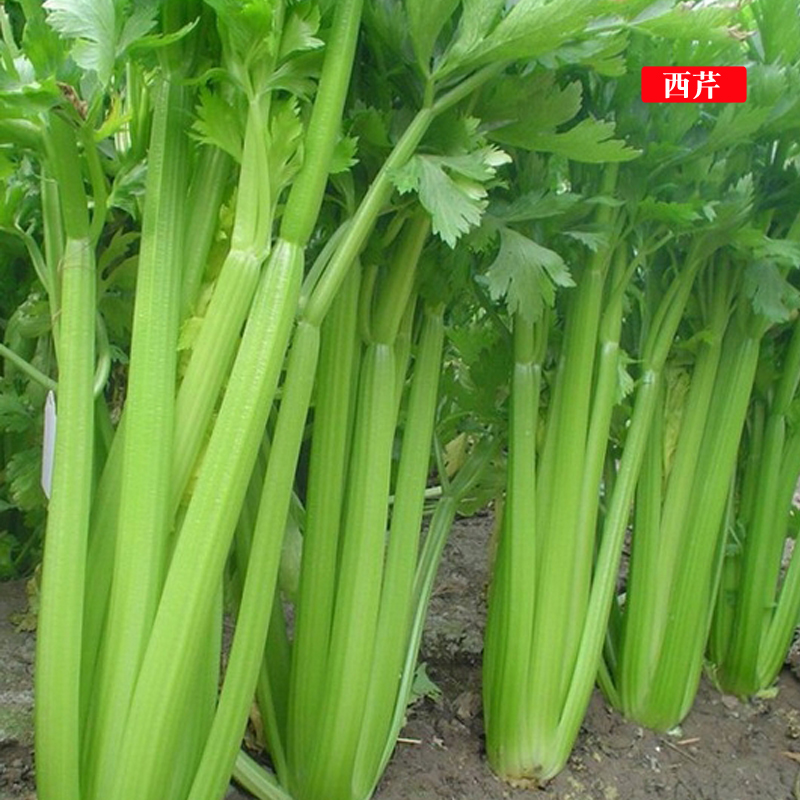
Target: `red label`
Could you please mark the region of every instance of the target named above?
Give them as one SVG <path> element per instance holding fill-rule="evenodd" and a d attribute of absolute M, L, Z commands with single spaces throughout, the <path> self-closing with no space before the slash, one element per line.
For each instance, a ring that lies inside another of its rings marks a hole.
<path fill-rule="evenodd" d="M 642 102 L 745 102 L 747 97 L 747 71 L 745 66 L 709 67 L 654 67 L 642 67 Z"/>

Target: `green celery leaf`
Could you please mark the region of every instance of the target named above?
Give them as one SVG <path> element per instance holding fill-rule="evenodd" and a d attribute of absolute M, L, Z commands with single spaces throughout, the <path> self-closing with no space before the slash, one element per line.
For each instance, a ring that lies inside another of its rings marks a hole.
<path fill-rule="evenodd" d="M 177 30 L 163 34 L 159 34 L 143 35 L 131 40 L 125 47 L 126 52 L 131 52 L 145 50 L 154 50 L 162 48 L 172 44 L 182 39 L 196 27 L 197 19 L 187 23 Z M 118 55 L 122 54 L 122 49 L 120 46 Z M 123 36 L 127 32 L 123 29 Z"/>
<path fill-rule="evenodd" d="M 284 91 L 301 98 L 307 99 L 312 96 L 316 88 L 316 80 L 319 74 L 321 65 L 321 50 L 300 52 L 284 63 L 263 80 L 262 91 Z"/>
<path fill-rule="evenodd" d="M 554 73 L 538 71 L 526 76 L 509 76 L 498 79 L 482 93 L 476 111 L 489 128 L 488 136 L 501 143 L 522 147 L 528 147 L 527 143 L 541 131 L 550 131 L 574 118 L 580 109 L 582 100 L 582 86 L 577 80 L 563 87 L 556 85 Z"/>
<path fill-rule="evenodd" d="M 437 703 L 442 700 L 443 694 L 441 688 L 434 683 L 428 675 L 425 662 L 420 662 L 417 666 L 415 672 L 409 699 L 409 705 L 427 697 Z"/>
<path fill-rule="evenodd" d="M 581 243 L 594 253 L 608 245 L 609 239 L 607 233 L 595 230 L 564 230 L 563 234 Z"/>
<path fill-rule="evenodd" d="M 524 146 L 536 151 L 555 153 L 579 162 L 596 163 L 627 161 L 638 157 L 641 151 L 631 148 L 622 140 L 610 138 L 614 135 L 614 124 L 608 121 L 586 118 L 567 131 L 560 133 L 539 133 L 531 137 Z"/>
<path fill-rule="evenodd" d="M 294 9 L 285 23 L 281 39 L 279 57 L 282 61 L 293 53 L 317 49 L 322 47 L 324 42 L 315 35 L 319 31 L 320 19 L 319 8 L 315 5 L 303 4 Z"/>
<path fill-rule="evenodd" d="M 401 168 L 392 173 L 391 178 L 401 195 L 416 190 L 423 206 L 431 216 L 433 231 L 452 248 L 460 236 L 479 224 L 487 203 L 487 192 L 482 182 L 492 178 L 498 166 L 509 161 L 509 157 L 503 152 L 490 147 L 486 147 L 472 153 L 449 156 L 419 155 L 413 157 Z"/>
<path fill-rule="evenodd" d="M 500 231 L 501 244 L 498 254 L 483 278 L 493 299 L 498 300 L 504 297 L 509 313 L 519 313 L 527 319 L 535 321 L 541 318 L 545 305 L 553 307 L 556 286 L 567 287 L 574 286 L 574 282 L 565 263 L 559 254 L 541 245 L 511 228 L 503 227 Z"/>
<path fill-rule="evenodd" d="M 598 74 L 609 77 L 620 77 L 626 73 L 626 57 L 625 52 L 628 46 L 629 36 L 627 32 L 615 32 L 604 34 L 599 34 L 591 39 L 572 45 L 566 45 L 551 53 L 546 54 L 538 60 L 549 69 L 556 69 L 562 65 L 585 65 Z"/>
<path fill-rule="evenodd" d="M 615 5 L 595 0 L 552 0 L 548 4 L 538 0 L 519 0 L 489 34 L 478 41 L 465 60 L 472 65 L 535 58 L 552 51 L 584 32 L 592 20 L 600 17 Z"/>
<path fill-rule="evenodd" d="M 480 185 L 450 177 L 437 163 L 426 157 L 419 157 L 418 162 L 420 169 L 418 190 L 421 203 L 431 215 L 433 231 L 453 248 L 459 236 L 478 224 L 486 204 L 486 191 Z"/>
<path fill-rule="evenodd" d="M 102 85 L 107 84 L 112 74 L 117 50 L 116 10 L 114 0 L 44 0 L 44 8 L 49 11 L 48 21 L 53 28 L 66 38 L 75 40 L 71 53 L 74 60 L 83 69 L 96 72 Z"/>
<path fill-rule="evenodd" d="M 427 71 L 432 56 L 435 43 L 444 25 L 451 16 L 459 4 L 459 0 L 406 0 L 406 9 L 411 37 L 418 60 L 423 69 Z"/>
<path fill-rule="evenodd" d="M 275 0 L 204 0 L 216 12 L 218 24 L 223 42 L 228 70 L 242 79 L 249 65 L 257 62 L 271 53 L 276 54 L 279 43 L 280 32 L 274 28 L 279 15 L 275 14 Z"/>
<path fill-rule="evenodd" d="M 490 146 L 469 153 L 441 156 L 438 161 L 449 170 L 476 181 L 486 181 L 495 176 L 497 167 L 510 162 L 510 156 L 502 151 Z"/>
<path fill-rule="evenodd" d="M 655 37 L 662 37 L 668 40 L 688 40 L 694 42 L 698 40 L 714 40 L 724 43 L 730 41 L 731 31 L 734 25 L 737 8 L 735 4 L 723 3 L 709 4 L 704 7 L 689 3 L 674 3 L 670 0 L 655 3 L 631 21 L 632 26 Z"/>
<path fill-rule="evenodd" d="M 550 192 L 532 191 L 520 196 L 510 203 L 492 202 L 489 209 L 492 215 L 508 223 L 519 222 L 548 218 L 560 215 L 575 207 L 580 200 L 580 196 L 569 192 L 560 193 Z"/>
<path fill-rule="evenodd" d="M 300 158 L 299 147 L 301 143 L 303 130 L 299 115 L 298 104 L 294 98 L 289 98 L 283 101 L 273 101 L 270 123 L 270 134 L 271 144 L 268 151 L 269 171 L 272 187 L 272 197 L 277 198 L 280 193 L 290 182 L 300 168 Z"/>
<path fill-rule="evenodd" d="M 158 11 L 158 0 L 139 0 L 134 6 L 130 16 L 126 19 L 121 32 L 117 46 L 117 53 L 121 54 L 136 42 L 146 36 L 156 24 L 156 15 Z"/>
<path fill-rule="evenodd" d="M 110 207 L 120 208 L 134 218 L 139 217 L 139 200 L 144 197 L 147 168 L 145 162 L 136 162 L 127 167 L 123 167 L 115 177 L 107 202 Z"/>
<path fill-rule="evenodd" d="M 130 123 L 132 117 L 131 113 L 125 110 L 122 96 L 119 94 L 114 94 L 111 101 L 111 107 L 106 116 L 99 129 L 94 131 L 94 138 L 95 142 L 101 142 L 105 139 L 113 136 Z"/>
<path fill-rule="evenodd" d="M 9 336 L 13 332 L 25 338 L 39 338 L 50 331 L 52 322 L 49 303 L 37 293 L 32 293 L 17 308 L 9 321 L 6 335 Z"/>
<path fill-rule="evenodd" d="M 619 404 L 627 397 L 632 394 L 635 387 L 635 381 L 629 370 L 629 366 L 633 363 L 634 359 L 629 354 L 624 351 L 620 350 L 617 365 L 617 386 L 615 396 L 615 403 Z"/>
<path fill-rule="evenodd" d="M 22 433 L 32 428 L 33 421 L 29 407 L 24 403 L 22 398 L 13 392 L 4 392 L 0 394 L 0 431 L 15 433 Z"/>
<path fill-rule="evenodd" d="M 43 507 L 46 503 L 46 499 L 40 483 L 41 477 L 41 452 L 39 448 L 29 448 L 15 452 L 7 463 L 6 476 L 9 488 L 10 498 L 14 505 L 24 511 L 28 511 Z"/>
<path fill-rule="evenodd" d="M 330 174 L 336 174 L 347 171 L 357 163 L 356 155 L 358 142 L 354 137 L 340 137 L 337 143 L 333 153 L 330 170 Z"/>
<path fill-rule="evenodd" d="M 771 322 L 777 323 L 787 321 L 793 312 L 800 307 L 800 293 L 797 289 L 787 282 L 775 264 L 767 261 L 759 261 L 748 264 L 744 278 L 744 290 L 746 295 L 751 301 L 754 311 Z"/>
<path fill-rule="evenodd" d="M 109 291 L 104 294 L 99 303 L 99 309 L 103 316 L 110 337 L 118 341 L 129 341 L 132 328 L 133 308 L 133 296 L 118 291 L 114 292 Z"/>
<path fill-rule="evenodd" d="M 220 94 L 204 89 L 200 92 L 196 121 L 192 127 L 202 142 L 216 146 L 231 155 L 237 162 L 241 162 L 244 134 L 241 124 L 240 116 L 227 102 Z"/>
<path fill-rule="evenodd" d="M 737 144 L 748 142 L 753 134 L 765 124 L 772 112 L 771 107 L 764 107 L 752 106 L 748 103 L 744 104 L 737 104 L 731 103 L 724 106 L 718 117 L 716 123 L 704 145 L 700 148 L 700 152 L 710 152 L 722 149 Z"/>
<path fill-rule="evenodd" d="M 38 77 L 43 78 L 47 76 L 54 75 L 66 57 L 66 46 L 55 30 L 47 24 L 45 13 L 40 0 L 19 0 L 25 14 L 25 26 L 22 38 L 23 50 L 34 66 Z"/>
<path fill-rule="evenodd" d="M 678 228 L 684 229 L 692 227 L 701 217 L 695 204 L 689 203 L 657 201 L 651 197 L 646 197 L 637 204 L 637 215 L 642 220 L 652 220 L 665 223 Z"/>
<path fill-rule="evenodd" d="M 505 0 L 464 0 L 462 6 L 462 12 L 457 32 L 452 45 L 445 54 L 439 67 L 442 73 L 452 72 L 461 68 L 462 62 L 467 61 L 470 54 L 484 39 L 499 17 L 505 4 Z"/>
<path fill-rule="evenodd" d="M 352 115 L 352 131 L 361 142 L 380 149 L 391 149 L 390 127 L 389 120 L 385 112 L 380 111 L 372 107 L 357 108 Z"/>
<path fill-rule="evenodd" d="M 140 237 L 139 231 L 125 231 L 122 229 L 118 229 L 98 257 L 97 262 L 97 271 L 101 276 L 105 276 L 116 266 L 127 257 L 133 245 L 137 242 Z"/>
<path fill-rule="evenodd" d="M 787 266 L 793 268 L 800 266 L 800 243 L 787 239 L 775 239 L 767 236 L 757 229 L 746 227 L 736 232 L 735 240 L 737 244 L 743 245 L 752 251 L 756 258 L 771 262 L 781 266 Z"/>
<path fill-rule="evenodd" d="M 63 96 L 53 76 L 37 80 L 34 65 L 24 56 L 18 56 L 13 62 L 0 66 L 0 118 L 14 118 L 30 116 L 47 110 L 61 101 Z"/>
<path fill-rule="evenodd" d="M 463 114 L 456 110 L 439 116 L 432 122 L 425 136 L 425 148 L 444 153 L 456 153 L 471 152 L 486 144 L 486 139 L 481 129 L 482 120 L 477 117 Z"/>
<path fill-rule="evenodd" d="M 755 10 L 758 26 L 758 33 L 757 42 L 762 51 L 765 60 L 772 62 L 780 60 L 787 64 L 797 59 L 798 47 L 800 40 L 800 18 L 797 13 L 797 5 L 795 0 L 769 0 L 769 2 L 759 2 Z"/>

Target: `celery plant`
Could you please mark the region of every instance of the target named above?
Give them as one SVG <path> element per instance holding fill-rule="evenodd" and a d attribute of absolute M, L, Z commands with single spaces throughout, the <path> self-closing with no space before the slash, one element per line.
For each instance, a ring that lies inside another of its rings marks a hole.
<path fill-rule="evenodd" d="M 681 334 L 692 337 L 672 357 L 674 371 L 689 383 L 686 391 L 678 380 L 667 384 L 660 403 L 665 417 L 653 426 L 637 497 L 632 536 L 633 551 L 629 581 L 621 604 L 621 624 L 615 625 L 602 682 L 611 699 L 630 717 L 653 727 L 665 730 L 679 723 L 690 709 L 700 678 L 725 549 L 736 550 L 736 539 L 725 542 L 731 531 L 735 499 L 729 496 L 736 465 L 737 452 L 759 363 L 761 343 L 770 327 L 787 318 L 795 294 L 783 277 L 797 259 L 792 245 L 769 238 L 784 232 L 775 223 L 768 199 L 759 199 L 757 181 L 743 170 L 754 169 L 766 152 L 781 154 L 771 141 L 774 134 L 766 117 L 733 115 L 717 119 L 709 132 L 674 160 L 717 165 L 700 191 L 713 191 L 717 210 L 709 232 L 719 228 Z M 727 604 L 732 587 L 734 562 L 722 575 L 724 591 L 713 648 L 714 658 L 726 658 L 720 647 L 731 627 Z M 750 497 L 771 492 L 768 470 L 759 476 L 765 483 L 759 489 L 751 480 Z M 758 97 L 759 70 L 753 72 L 754 95 Z"/>
<path fill-rule="evenodd" d="M 653 428 L 637 495 L 631 570 L 623 610 L 622 645 L 614 679 L 621 709 L 632 718 L 659 729 L 668 729 L 680 721 L 692 703 L 699 678 L 715 583 L 726 496 L 758 355 L 758 340 L 737 330 L 735 324 L 728 333 L 731 300 L 730 269 L 723 266 L 712 276 L 718 284 L 710 301 L 707 339 L 700 346 L 688 394 L 677 402 L 684 402 L 677 437 L 674 432 L 675 417 L 667 417 L 667 424 Z M 666 440 L 672 444 L 668 451 L 658 445 Z"/>
<path fill-rule="evenodd" d="M 800 357 L 796 320 L 787 325 L 774 326 L 764 339 L 762 363 L 759 367 L 740 456 L 740 465 L 730 497 L 729 524 L 720 588 L 709 644 L 709 655 L 717 680 L 725 690 L 745 697 L 769 687 L 780 670 L 794 630 L 800 605 L 797 558 L 794 554 L 784 576 L 780 577 L 791 505 L 800 466 L 800 447 L 793 419 Z M 796 149 L 796 126 L 781 115 L 759 135 L 753 157 L 759 194 L 767 174 L 782 187 L 777 193 L 773 182 L 762 196 L 762 228 L 769 236 L 783 239 L 784 259 L 762 258 L 773 265 L 769 282 L 764 273 L 763 283 L 772 285 L 771 302 L 760 305 L 776 324 L 795 314 L 798 300 L 795 290 L 782 279 L 790 267 L 797 267 L 798 209 L 791 186 L 797 182 L 789 160 Z M 755 76 L 778 75 L 781 83 L 795 79 L 798 68 L 796 43 L 800 40 L 800 23 L 787 2 L 757 2 L 749 10 L 764 46 L 749 53 L 757 65 Z"/>
<path fill-rule="evenodd" d="M 617 569 L 635 488 L 657 404 L 663 369 L 697 276 L 717 244 L 713 230 L 699 240 L 662 288 L 639 355 L 639 380 L 627 418 L 625 439 L 613 480 L 604 470 L 615 405 L 625 391 L 619 380 L 624 363 L 620 354 L 628 290 L 641 275 L 664 263 L 679 226 L 661 209 L 648 220 L 642 198 L 655 166 L 647 150 L 641 163 L 606 165 L 600 180 L 585 166 L 570 167 L 569 185 L 588 194 L 626 198 L 618 209 L 607 199 L 588 230 L 603 232 L 599 241 L 575 231 L 573 237 L 590 244 L 595 252 L 570 272 L 577 288 L 562 290 L 563 302 L 555 306 L 564 333 L 559 337 L 542 308 L 553 301 L 554 289 L 539 277 L 534 294 L 516 277 L 539 262 L 557 284 L 556 259 L 529 245 L 523 250 L 518 232 L 501 234 L 499 255 L 486 273 L 491 293 L 514 311 L 514 362 L 511 395 L 508 488 L 489 603 L 484 666 L 487 749 L 492 766 L 506 779 L 522 783 L 548 780 L 564 766 L 576 736 L 599 666 L 617 579 Z M 537 128 L 552 122 L 545 112 L 556 103 L 563 114 L 570 101 L 580 104 L 581 96 L 532 73 L 529 98 L 545 95 L 524 117 L 528 130 L 519 125 L 499 128 L 498 138 L 520 147 L 562 154 L 574 161 L 622 162 L 635 154 L 614 140 L 596 150 L 574 148 Z M 534 200 L 512 202 L 501 209 L 512 224 L 565 212 L 561 230 L 576 216 L 577 198 L 545 201 L 534 196 Z M 635 135 L 645 148 L 652 131 L 633 127 L 620 112 L 638 80 L 638 70 L 632 66 L 630 76 L 593 102 L 611 102 L 620 120 L 619 129 Z M 512 261 L 511 242 L 526 259 Z M 547 359 L 556 358 L 554 377 Z"/>
<path fill-rule="evenodd" d="M 798 597 L 797 559 L 793 557 L 783 580 L 779 579 L 787 532 L 787 521 L 800 469 L 800 446 L 796 432 L 786 419 L 800 379 L 800 337 L 795 323 L 784 354 L 780 376 L 776 383 L 770 383 L 766 399 L 761 386 L 750 411 L 742 452 L 746 455 L 742 465 L 740 492 L 731 523 L 732 535 L 726 549 L 721 584 L 709 646 L 709 655 L 715 667 L 716 678 L 725 690 L 745 697 L 770 686 L 782 665 L 793 635 L 800 601 Z"/>

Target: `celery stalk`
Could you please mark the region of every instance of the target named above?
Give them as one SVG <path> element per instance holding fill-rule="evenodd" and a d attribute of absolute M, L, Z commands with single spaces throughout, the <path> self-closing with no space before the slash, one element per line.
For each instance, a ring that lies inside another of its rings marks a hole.
<path fill-rule="evenodd" d="M 80 683 L 84 580 L 92 479 L 92 455 L 94 446 L 92 377 L 94 369 L 95 284 L 94 257 L 89 242 L 89 221 L 75 134 L 57 114 L 51 115 L 48 136 L 57 173 L 66 238 L 60 287 L 61 311 L 58 404 L 59 423 L 56 438 L 52 490 L 45 543 L 41 601 L 38 623 L 36 669 L 37 700 L 35 714 L 38 795 L 45 800 L 79 800 L 83 796 L 80 775 Z"/>

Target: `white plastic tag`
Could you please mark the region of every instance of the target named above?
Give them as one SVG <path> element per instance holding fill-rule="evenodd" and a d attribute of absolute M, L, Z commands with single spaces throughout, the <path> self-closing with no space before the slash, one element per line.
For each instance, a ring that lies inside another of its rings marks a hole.
<path fill-rule="evenodd" d="M 52 390 L 47 393 L 44 410 L 44 425 L 42 459 L 41 484 L 46 497 L 50 499 L 52 481 L 56 428 L 57 421 L 55 396 Z"/>

